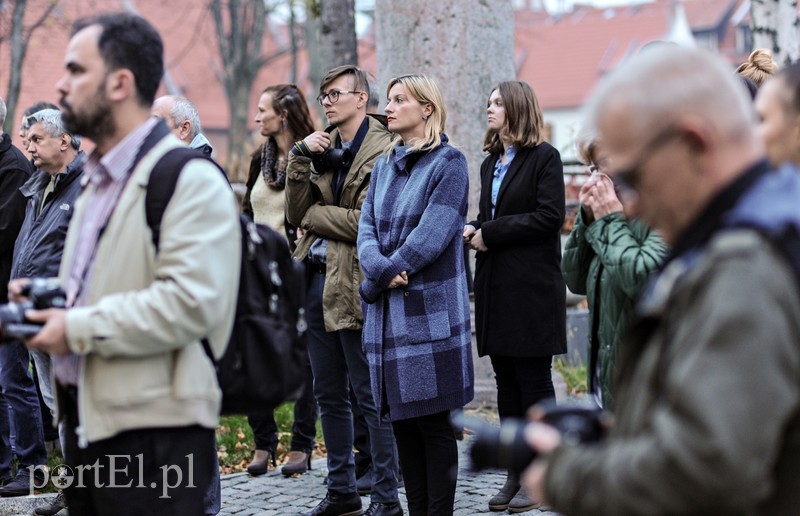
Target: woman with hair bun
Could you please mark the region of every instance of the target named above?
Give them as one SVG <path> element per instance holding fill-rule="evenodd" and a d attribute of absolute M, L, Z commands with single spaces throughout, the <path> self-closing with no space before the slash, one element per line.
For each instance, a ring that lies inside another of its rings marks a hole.
<path fill-rule="evenodd" d="M 751 53 L 746 62 L 741 64 L 736 70 L 737 74 L 750 79 L 759 87 L 765 80 L 778 72 L 779 68 L 778 64 L 774 61 L 771 51 L 767 49 L 756 49 Z"/>
<path fill-rule="evenodd" d="M 361 213 L 358 234 L 358 255 L 365 278 L 359 291 L 365 303 L 363 345 L 369 363 L 373 395 L 380 412 L 387 412 L 392 423 L 405 484 L 410 515 L 448 516 L 453 514 L 458 456 L 456 441 L 449 419 L 450 410 L 461 408 L 473 398 L 473 375 L 469 302 L 460 234 L 466 219 L 468 196 L 468 171 L 465 156 L 449 144 L 445 130 L 446 111 L 437 82 L 423 75 L 407 75 L 390 80 L 388 88 L 387 121 L 394 138 L 386 156 L 376 162 Z"/>

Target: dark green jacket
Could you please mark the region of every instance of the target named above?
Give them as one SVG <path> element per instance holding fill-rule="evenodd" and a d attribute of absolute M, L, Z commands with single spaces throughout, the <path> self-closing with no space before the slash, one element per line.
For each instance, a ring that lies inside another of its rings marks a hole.
<path fill-rule="evenodd" d="M 629 336 L 619 365 L 618 406 L 611 435 L 601 444 L 586 446 L 561 445 L 550 457 L 545 482 L 545 496 L 553 510 L 569 516 L 798 515 L 800 486 L 800 302 L 795 276 L 776 247 L 754 230 L 727 231 L 713 239 L 685 274 L 680 261 L 668 265 L 640 310 L 643 316 Z"/>
<path fill-rule="evenodd" d="M 565 281 L 570 290 L 577 294 L 587 295 L 589 306 L 589 364 L 588 371 L 590 392 L 595 392 L 598 377 L 604 406 L 605 410 L 614 410 L 613 384 L 619 342 L 630 320 L 638 293 L 649 274 L 657 269 L 666 257 L 667 248 L 659 236 L 639 221 L 627 221 L 622 213 L 612 213 L 586 226 L 580 211 L 565 247 L 562 262 L 562 270 Z"/>

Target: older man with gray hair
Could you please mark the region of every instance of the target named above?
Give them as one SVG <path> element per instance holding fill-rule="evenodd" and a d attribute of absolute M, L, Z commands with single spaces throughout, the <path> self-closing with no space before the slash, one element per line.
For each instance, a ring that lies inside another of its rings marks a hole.
<path fill-rule="evenodd" d="M 152 109 L 153 116 L 163 119 L 174 134 L 192 148 L 200 150 L 207 156 L 211 156 L 213 150 L 208 140 L 202 132 L 199 114 L 194 104 L 185 97 L 174 95 L 166 95 L 156 99 L 153 104 Z"/>
<path fill-rule="evenodd" d="M 37 170 L 20 189 L 27 202 L 24 220 L 15 245 L 11 274 L 11 279 L 27 277 L 53 278 L 58 275 L 66 235 L 74 203 L 81 189 L 82 166 L 86 155 L 80 150 L 81 138 L 66 130 L 59 109 L 43 109 L 26 118 L 28 149 Z M 55 408 L 51 375 L 51 360 L 49 355 L 34 349 L 31 353 L 36 365 L 41 393 L 47 407 L 55 415 Z M 47 508 L 38 508 L 36 514 L 55 514 L 67 504 L 61 493 Z M 28 494 L 30 485 L 18 485 L 14 494 Z M 27 351 L 21 342 L 13 343 L 27 355 Z M 5 491 L 10 491 L 13 486 L 8 486 Z"/>
<path fill-rule="evenodd" d="M 625 207 L 661 232 L 674 251 L 664 267 L 645 290 L 637 306 L 637 318 L 621 347 L 616 422 L 603 444 L 578 445 L 541 422 L 526 427 L 527 440 L 541 455 L 526 474 L 527 487 L 558 511 L 569 515 L 796 514 L 800 489 L 800 353 L 800 176 L 791 165 L 772 172 L 754 132 L 754 117 L 747 94 L 729 68 L 716 57 L 698 51 L 675 48 L 656 48 L 639 54 L 606 78 L 588 103 L 588 123 L 598 133 L 610 160 L 609 173 L 617 188 L 631 201 Z"/>
<path fill-rule="evenodd" d="M 27 494 L 31 472 L 27 468 L 43 465 L 47 459 L 43 438 L 39 401 L 29 369 L 30 359 L 27 350 L 19 341 L 0 345 L 0 487 L 0 496 Z M 7 299 L 7 285 L 11 271 L 15 245 L 25 215 L 26 199 L 19 190 L 29 179 L 34 167 L 20 150 L 11 144 L 11 135 L 0 130 L 0 303 Z M 18 472 L 15 476 L 12 470 L 12 447 L 10 437 L 10 419 L 13 419 L 16 437 L 13 453 L 17 458 Z M 6 119 L 6 105 L 0 98 L 0 128 Z"/>

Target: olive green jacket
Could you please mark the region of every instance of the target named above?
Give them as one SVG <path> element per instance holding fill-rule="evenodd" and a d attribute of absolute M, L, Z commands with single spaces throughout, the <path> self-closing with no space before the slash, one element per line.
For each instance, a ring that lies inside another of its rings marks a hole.
<path fill-rule="evenodd" d="M 611 213 L 586 226 L 583 216 L 580 211 L 565 246 L 561 264 L 564 280 L 573 293 L 587 295 L 589 307 L 588 378 L 590 392 L 595 392 L 598 386 L 602 393 L 603 408 L 611 411 L 614 407 L 613 384 L 615 376 L 615 365 L 619 351 L 619 342 L 629 324 L 638 294 L 647 277 L 663 263 L 667 254 L 667 248 L 658 234 L 639 221 L 626 219 L 622 213 Z M 599 387 L 594 375 L 598 369 Z"/>
<path fill-rule="evenodd" d="M 293 256 L 301 262 L 306 258 L 313 242 L 319 237 L 328 238 L 326 279 L 323 294 L 323 313 L 326 331 L 334 331 L 344 329 L 359 330 L 364 325 L 358 290 L 363 277 L 358 260 L 356 242 L 361 206 L 367 193 L 372 169 L 378 157 L 382 155 L 390 143 L 391 135 L 379 117 L 369 116 L 368 131 L 344 181 L 339 204 L 334 204 L 334 196 L 331 186 L 332 172 L 312 175 L 312 159 L 290 154 L 287 170 L 286 191 L 286 213 L 288 222 L 307 231 L 298 242 Z M 331 142 L 335 141 L 339 131 L 335 129 L 331 133 Z"/>
<path fill-rule="evenodd" d="M 682 258 L 667 265 L 637 313 L 646 316 L 635 323 L 619 364 L 616 422 L 610 435 L 602 444 L 591 446 L 561 446 L 551 455 L 545 481 L 546 497 L 557 512 L 567 515 L 779 515 L 798 514 L 800 486 L 800 302 L 795 277 L 788 264 L 770 242 L 754 230 L 742 229 L 718 233 L 688 267 Z"/>

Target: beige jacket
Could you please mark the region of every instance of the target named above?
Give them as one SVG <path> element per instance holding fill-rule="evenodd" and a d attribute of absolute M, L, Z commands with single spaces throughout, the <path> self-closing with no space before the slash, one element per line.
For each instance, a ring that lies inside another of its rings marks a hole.
<path fill-rule="evenodd" d="M 144 200 L 151 168 L 167 150 L 180 145 L 178 139 L 169 134 L 141 159 L 122 193 L 97 248 L 94 269 L 85 294 L 88 306 L 67 310 L 67 335 L 71 351 L 82 356 L 79 380 L 79 415 L 84 445 L 135 428 L 172 427 L 197 424 L 212 429 L 216 424 L 221 401 L 213 367 L 199 340 L 207 335 L 215 354 L 220 355 L 226 345 L 232 325 L 238 289 L 240 253 L 240 234 L 235 197 L 218 170 L 202 160 L 189 162 L 181 174 L 173 196 L 163 215 L 158 258 L 151 241 L 151 234 L 145 220 Z M 60 274 L 63 285 L 75 251 L 79 223 L 84 215 L 86 194 L 92 189 L 91 183 L 78 199 L 66 241 Z"/>
<path fill-rule="evenodd" d="M 311 174 L 312 164 L 310 159 L 291 154 L 287 167 L 286 198 L 286 215 L 290 223 L 307 231 L 303 238 L 298 241 L 294 256 L 299 262 L 305 259 L 313 242 L 320 236 L 328 238 L 326 279 L 323 294 L 323 314 L 326 331 L 345 329 L 359 330 L 363 325 L 363 315 L 361 311 L 358 289 L 363 277 L 358 260 L 356 242 L 361 206 L 366 196 L 373 166 L 389 145 L 391 135 L 380 119 L 369 115 L 369 129 L 345 179 L 339 204 L 335 206 L 331 183 L 331 171 L 321 175 Z M 335 129 L 331 134 L 331 141 L 335 141 L 339 132 Z"/>

